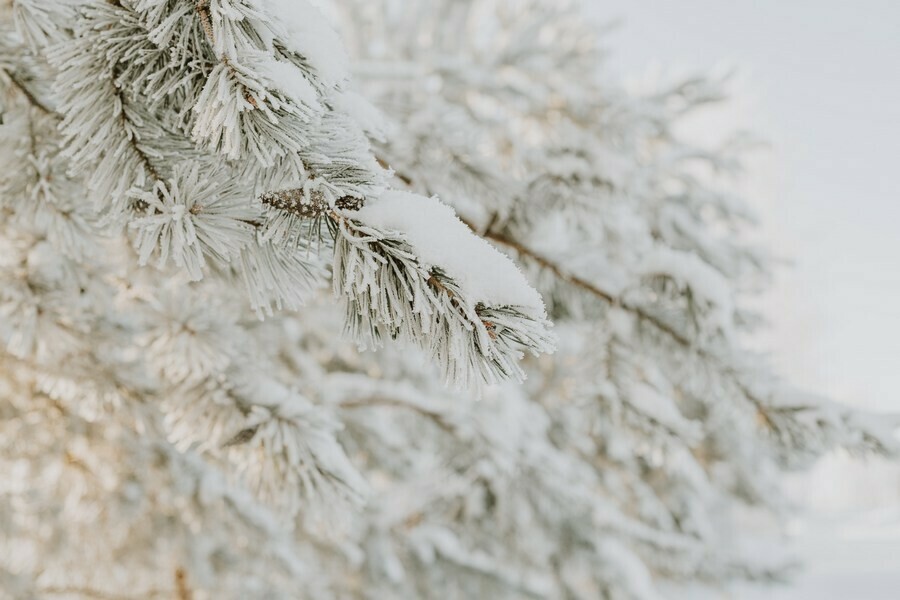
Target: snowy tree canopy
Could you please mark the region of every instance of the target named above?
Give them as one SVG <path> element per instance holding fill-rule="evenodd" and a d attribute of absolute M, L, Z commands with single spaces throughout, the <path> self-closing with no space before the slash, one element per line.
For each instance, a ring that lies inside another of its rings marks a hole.
<path fill-rule="evenodd" d="M 767 283 L 768 257 L 742 240 L 754 217 L 727 182 L 740 167 L 741 143 L 697 148 L 677 135 L 679 120 L 723 96 L 718 82 L 697 78 L 638 95 L 605 75 L 596 32 L 573 5 L 546 0 L 11 0 L 0 5 L 0 464 L 0 589 L 11 598 L 657 598 L 669 582 L 780 578 L 788 563 L 744 550 L 741 514 L 782 515 L 778 477 L 836 447 L 891 454 L 895 449 L 890 424 L 795 391 L 743 343 L 760 318 L 746 307 L 748 297 Z"/>

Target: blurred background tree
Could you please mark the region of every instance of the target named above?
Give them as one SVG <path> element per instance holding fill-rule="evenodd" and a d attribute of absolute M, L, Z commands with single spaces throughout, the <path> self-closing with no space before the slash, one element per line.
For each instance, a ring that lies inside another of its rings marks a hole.
<path fill-rule="evenodd" d="M 0 581 L 11 597 L 656 598 L 669 582 L 695 582 L 714 587 L 737 579 L 780 580 L 792 562 L 758 543 L 751 522 L 766 522 L 776 538 L 785 508 L 778 478 L 836 447 L 892 454 L 892 425 L 792 389 L 743 340 L 762 323 L 746 302 L 768 284 L 770 258 L 743 237 L 755 219 L 732 185 L 747 139 L 704 148 L 679 137 L 678 122 L 723 98 L 721 82 L 700 77 L 636 95 L 604 72 L 597 30 L 586 23 L 578 6 L 548 1 L 341 1 L 320 7 L 289 0 L 14 1 L 4 11 L 0 64 L 3 92 L 0 293 L 2 459 Z"/>

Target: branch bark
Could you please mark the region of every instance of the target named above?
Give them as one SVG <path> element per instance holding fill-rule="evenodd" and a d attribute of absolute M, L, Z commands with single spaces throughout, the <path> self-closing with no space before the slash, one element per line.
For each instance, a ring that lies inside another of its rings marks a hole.
<path fill-rule="evenodd" d="M 5 74 L 11 85 L 23 95 L 31 105 L 43 113 L 47 115 L 59 117 L 56 113 L 39 99 L 15 73 L 7 70 L 1 71 Z"/>

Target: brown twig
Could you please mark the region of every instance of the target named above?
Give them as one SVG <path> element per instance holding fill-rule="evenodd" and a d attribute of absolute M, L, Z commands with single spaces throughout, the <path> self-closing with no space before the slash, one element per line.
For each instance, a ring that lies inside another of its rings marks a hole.
<path fill-rule="evenodd" d="M 209 8 L 209 0 L 198 0 L 196 4 L 196 10 L 199 16 L 201 23 L 201 25 L 207 38 L 211 44 L 214 44 L 214 32 L 210 17 Z"/>
<path fill-rule="evenodd" d="M 129 135 L 126 133 L 129 145 L 135 154 L 144 169 L 151 178 L 156 182 L 163 182 L 164 178 L 152 163 L 148 155 L 138 146 L 136 135 Z M 128 104 L 121 90 L 117 88 L 115 92 L 121 107 L 121 122 L 123 129 L 127 132 L 128 126 L 133 124 L 127 115 L 125 108 Z"/>
<path fill-rule="evenodd" d="M 99 600 L 139 600 L 147 598 L 168 597 L 172 596 L 172 591 L 150 590 L 140 593 L 126 596 L 109 593 L 104 591 L 91 588 L 74 586 L 55 586 L 53 587 L 45 587 L 38 590 L 41 594 L 48 595 L 63 595 L 70 596 L 74 595 Z"/>
<path fill-rule="evenodd" d="M 492 215 L 488 227 L 481 230 L 468 220 L 459 217 L 473 232 L 487 239 L 507 247 L 551 273 L 559 279 L 611 305 L 630 312 L 643 321 L 648 322 L 679 345 L 694 352 L 698 356 L 717 365 L 719 369 L 746 398 L 755 406 L 759 420 L 769 428 L 775 430 L 777 426 L 772 419 L 766 405 L 742 380 L 736 369 L 723 361 L 722 357 L 709 350 L 697 345 L 680 331 L 648 312 L 642 307 L 631 304 L 585 279 L 564 270 L 561 266 L 521 243 L 493 230 L 492 226 L 496 221 L 496 215 Z M 408 185 L 413 185 L 412 179 L 396 171 L 393 176 Z M 384 166 L 388 163 L 379 157 L 378 162 Z"/>
<path fill-rule="evenodd" d="M 46 115 L 59 117 L 60 116 L 51 109 L 39 99 L 15 73 L 7 70 L 1 71 L 5 74 L 11 85 L 23 95 L 31 105 Z"/>
<path fill-rule="evenodd" d="M 339 406 L 344 409 L 352 409 L 382 407 L 389 407 L 404 408 L 420 414 L 430 419 L 443 430 L 452 433 L 457 427 L 452 421 L 448 420 L 446 416 L 437 411 L 405 402 L 396 399 L 384 397 L 367 397 L 340 403 Z"/>
<path fill-rule="evenodd" d="M 178 600 L 192 600 L 193 594 L 188 584 L 186 571 L 180 567 L 176 569 L 174 577 L 176 589 L 176 596 Z"/>
<path fill-rule="evenodd" d="M 595 296 L 600 299 L 634 314 L 642 320 L 648 322 L 681 346 L 694 351 L 697 355 L 718 365 L 719 369 L 730 378 L 736 386 L 758 409 L 760 420 L 774 430 L 775 425 L 767 413 L 765 405 L 747 386 L 740 378 L 735 368 L 723 362 L 721 357 L 702 347 L 698 346 L 682 333 L 657 317 L 647 312 L 644 308 L 628 303 L 582 278 L 564 271 L 560 266 L 524 245 L 501 234 L 488 230 L 481 234 L 486 238 L 506 246 L 552 273 L 558 278 Z M 463 220 L 474 231 L 478 231 L 472 224 Z"/>
<path fill-rule="evenodd" d="M 381 167 L 388 170 L 392 171 L 394 176 L 402 182 L 408 186 L 411 186 L 413 183 L 412 179 L 402 173 L 393 170 L 387 162 L 383 158 L 376 156 L 376 160 Z"/>

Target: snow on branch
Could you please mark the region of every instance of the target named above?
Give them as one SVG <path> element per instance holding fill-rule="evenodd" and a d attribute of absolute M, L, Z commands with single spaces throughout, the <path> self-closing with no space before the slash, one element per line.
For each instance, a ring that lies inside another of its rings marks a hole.
<path fill-rule="evenodd" d="M 363 346 L 378 347 L 383 337 L 404 338 L 424 349 L 440 367 L 447 382 L 461 387 L 478 380 L 493 383 L 504 379 L 523 380 L 525 375 L 518 363 L 526 350 L 534 354 L 552 351 L 554 345 L 542 301 L 512 262 L 470 231 L 450 209 L 435 199 L 402 192 L 388 192 L 372 204 L 355 213 L 334 213 L 335 251 L 333 280 L 335 292 L 347 300 L 347 329 Z"/>
<path fill-rule="evenodd" d="M 181 448 L 196 447 L 206 453 L 216 455 L 223 451 L 240 476 L 266 504 L 277 507 L 282 513 L 294 516 L 301 512 L 342 502 L 361 504 L 369 492 L 367 482 L 351 463 L 335 436 L 342 426 L 329 412 L 314 404 L 297 391 L 286 387 L 259 369 L 260 373 L 232 366 L 234 385 L 216 388 L 208 383 L 174 388 L 170 395 L 174 399 L 167 408 L 171 436 Z"/>
<path fill-rule="evenodd" d="M 47 58 L 58 73 L 55 84 L 59 112 L 64 116 L 60 128 L 67 142 L 67 154 L 71 161 L 73 172 L 86 173 L 98 208 L 108 210 L 111 206 L 122 210 L 127 191 L 134 186 L 143 186 L 160 178 L 144 139 L 162 137 L 160 124 L 137 108 L 126 104 L 121 83 L 116 81 L 118 66 L 125 56 L 140 51 L 153 52 L 152 46 L 134 34 L 139 30 L 135 21 L 126 11 L 110 3 L 92 3 L 82 7 L 74 18 L 72 39 L 52 46 Z"/>
<path fill-rule="evenodd" d="M 824 453 L 836 447 L 841 447 L 855 454 L 877 454 L 896 457 L 900 452 L 900 442 L 895 433 L 900 422 L 896 414 L 875 414 L 849 408 L 820 395 L 803 391 L 782 384 L 770 393 L 767 414 L 770 435 L 780 460 L 789 468 L 806 467 Z"/>
<path fill-rule="evenodd" d="M 202 0 L 195 3 L 196 24 L 206 39 L 215 62 L 192 109 L 196 118 L 192 132 L 195 140 L 231 159 L 255 158 L 261 166 L 272 167 L 282 157 L 296 157 L 311 149 L 320 148 L 313 137 L 320 121 L 328 110 L 327 99 L 346 78 L 346 57 L 339 39 L 316 7 L 304 2 L 286 2 L 279 0 Z M 168 28 L 170 20 L 162 20 L 156 29 Z M 145 7 L 159 2 L 144 0 Z"/>
<path fill-rule="evenodd" d="M 524 276 L 512 261 L 471 231 L 456 215 L 453 209 L 436 199 L 405 192 L 394 191 L 385 194 L 375 202 L 369 204 L 356 213 L 355 218 L 372 227 L 404 233 L 409 243 L 427 265 L 439 265 L 458 284 L 465 294 L 489 305 L 517 305 L 533 314 L 544 315 L 544 306 L 541 297 L 528 283 Z"/>
<path fill-rule="evenodd" d="M 648 252 L 637 269 L 637 274 L 646 279 L 658 278 L 671 280 L 679 289 L 679 295 L 687 293 L 698 314 L 694 320 L 699 335 L 707 336 L 722 335 L 731 345 L 734 335 L 736 310 L 733 293 L 725 276 L 693 253 L 681 251 L 661 246 L 657 246 Z"/>

